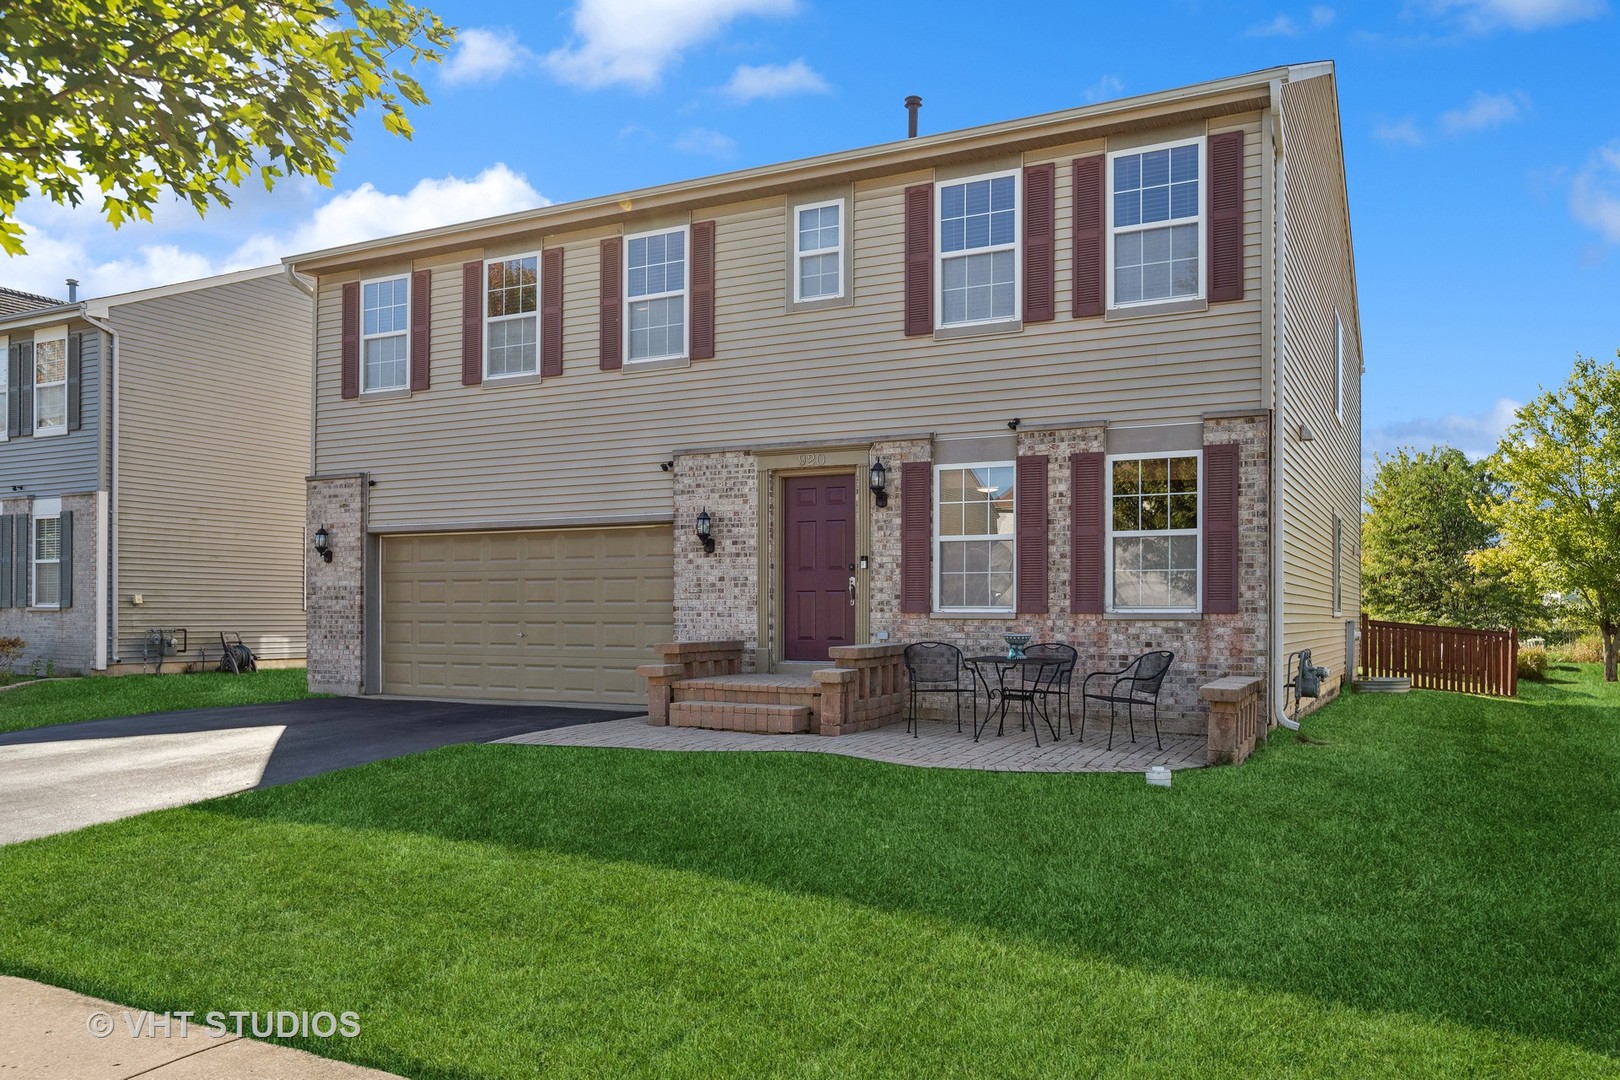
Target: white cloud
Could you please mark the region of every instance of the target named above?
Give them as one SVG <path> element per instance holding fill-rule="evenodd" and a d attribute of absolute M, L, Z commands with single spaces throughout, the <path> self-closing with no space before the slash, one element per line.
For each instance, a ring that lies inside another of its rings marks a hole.
<path fill-rule="evenodd" d="M 1375 126 L 1372 134 L 1381 141 L 1392 144 L 1412 146 L 1422 146 L 1426 140 L 1415 121 L 1410 118 L 1404 118 L 1399 120 L 1382 123 Z"/>
<path fill-rule="evenodd" d="M 545 64 L 559 80 L 589 89 L 621 84 L 646 91 L 657 86 L 665 70 L 687 49 L 718 36 L 735 19 L 746 16 L 786 16 L 796 12 L 796 0 L 579 0 L 573 12 L 573 41 L 545 56 Z"/>
<path fill-rule="evenodd" d="M 784 65 L 740 65 L 721 92 L 740 103 L 763 98 L 772 98 L 801 93 L 827 93 L 830 89 L 828 83 L 801 58 Z"/>
<path fill-rule="evenodd" d="M 723 158 L 731 156 L 736 148 L 736 141 L 723 133 L 703 128 L 693 128 L 682 132 L 673 143 L 675 149 L 685 153 Z"/>
<path fill-rule="evenodd" d="M 1497 29 L 1532 30 L 1563 25 L 1600 16 L 1608 9 L 1604 0 L 1436 0 L 1432 7 L 1440 13 L 1455 18 L 1464 28 L 1476 32 L 1486 32 Z"/>
<path fill-rule="evenodd" d="M 1112 74 L 1104 74 L 1094 83 L 1089 86 L 1083 91 L 1082 96 L 1086 102 L 1091 103 L 1117 98 L 1123 95 L 1125 85 L 1120 78 Z"/>
<path fill-rule="evenodd" d="M 1478 90 L 1466 105 L 1443 113 L 1440 118 L 1440 126 L 1449 134 L 1454 136 L 1498 127 L 1519 119 L 1529 99 L 1521 92 L 1490 94 Z"/>
<path fill-rule="evenodd" d="M 1462 451 L 1473 461 L 1493 453 L 1501 436 L 1514 421 L 1522 403 L 1503 397 L 1484 413 L 1471 415 L 1452 414 L 1436 417 L 1421 417 L 1389 423 L 1366 431 L 1363 438 L 1363 477 L 1371 477 L 1376 455 L 1387 457 L 1403 447 L 1422 451 L 1436 445 L 1452 446 Z"/>
<path fill-rule="evenodd" d="M 442 75 L 445 82 L 452 85 L 495 81 L 508 74 L 540 63 L 537 55 L 520 43 L 512 31 L 504 29 L 469 28 L 458 32 L 456 46 L 443 66 Z"/>
<path fill-rule="evenodd" d="M 1252 26 L 1244 32 L 1246 37 L 1297 37 L 1308 30 L 1321 30 L 1331 25 L 1336 20 L 1336 12 L 1333 8 L 1317 4 L 1309 10 L 1306 22 L 1302 23 L 1286 13 L 1279 14 L 1269 21 Z"/>
<path fill-rule="evenodd" d="M 1310 9 L 1311 24 L 1314 29 L 1324 29 L 1332 24 L 1336 18 L 1336 12 L 1333 8 L 1318 4 Z"/>
<path fill-rule="evenodd" d="M 1620 140 L 1599 149 L 1573 179 L 1570 196 L 1571 212 L 1580 223 L 1596 231 L 1610 244 L 1620 244 Z"/>

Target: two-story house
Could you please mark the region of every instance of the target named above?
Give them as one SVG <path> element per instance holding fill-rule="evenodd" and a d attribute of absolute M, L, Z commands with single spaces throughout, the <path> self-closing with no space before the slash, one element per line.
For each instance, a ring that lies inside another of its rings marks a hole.
<path fill-rule="evenodd" d="M 309 562 L 310 685 L 332 692 L 631 703 L 643 699 L 635 670 L 660 642 L 741 639 L 756 672 L 822 665 L 837 644 L 942 639 L 983 651 L 1012 626 L 1078 647 L 1082 671 L 1112 666 L 1150 647 L 1177 652 L 1165 704 L 1189 726 L 1201 722 L 1197 685 L 1233 673 L 1276 678 L 1287 652 L 1309 646 L 1339 681 L 1360 592 L 1354 541 L 1359 503 L 1360 336 L 1333 65 L 1315 63 L 303 254 L 286 262 L 316 280 L 315 460 L 307 521 L 331 560 Z"/>
<path fill-rule="evenodd" d="M 0 635 L 25 639 L 24 664 L 48 663 L 58 672 L 167 670 L 221 655 L 219 633 L 238 634 L 268 664 L 300 663 L 304 655 L 303 560 L 304 479 L 309 468 L 311 296 L 279 266 L 87 300 L 52 301 L 0 312 L 0 343 L 8 360 L 0 396 L 6 421 L 0 436 Z"/>

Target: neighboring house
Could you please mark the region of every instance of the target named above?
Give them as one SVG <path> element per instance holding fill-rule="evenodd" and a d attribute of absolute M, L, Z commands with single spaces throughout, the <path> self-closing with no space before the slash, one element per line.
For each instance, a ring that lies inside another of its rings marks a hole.
<path fill-rule="evenodd" d="M 311 297 L 278 266 L 84 301 L 0 313 L 0 339 L 8 359 L 2 397 L 7 425 L 0 434 L 0 635 L 25 639 L 24 664 L 49 661 L 57 671 L 137 671 L 160 656 L 147 639 L 150 630 L 183 630 L 169 664 L 220 656 L 219 632 L 240 633 L 248 646 L 271 662 L 302 661 L 305 638 L 302 600 L 304 479 L 309 465 Z"/>
<path fill-rule="evenodd" d="M 1275 677 L 1292 649 L 1311 647 L 1336 693 L 1359 600 L 1360 335 L 1333 65 L 1316 63 L 320 251 L 286 260 L 317 281 L 315 462 L 307 527 L 330 536 L 331 563 L 310 560 L 310 685 L 331 692 L 619 702 L 644 700 L 635 670 L 661 641 L 743 640 L 747 667 L 763 672 L 819 663 L 839 644 L 941 639 L 992 650 L 1010 625 L 1078 646 L 1082 674 L 1162 646 L 1178 653 L 1165 704 L 1196 728 L 1199 684 L 1231 673 Z M 886 471 L 883 497 L 868 491 L 876 463 Z M 712 553 L 694 532 L 699 519 L 712 523 Z"/>

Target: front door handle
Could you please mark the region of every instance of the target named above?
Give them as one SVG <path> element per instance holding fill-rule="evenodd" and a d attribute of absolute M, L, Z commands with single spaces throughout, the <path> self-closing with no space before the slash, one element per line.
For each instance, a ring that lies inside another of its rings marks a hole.
<path fill-rule="evenodd" d="M 856 591 L 857 579 L 853 575 L 848 578 L 848 584 L 849 602 L 852 607 L 856 604 Z"/>

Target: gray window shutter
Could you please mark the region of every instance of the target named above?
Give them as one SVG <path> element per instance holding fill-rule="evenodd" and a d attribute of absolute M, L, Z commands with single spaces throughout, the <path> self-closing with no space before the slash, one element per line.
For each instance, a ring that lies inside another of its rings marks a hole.
<path fill-rule="evenodd" d="M 19 347 L 19 364 L 21 376 L 19 381 L 18 394 L 20 405 L 20 435 L 31 435 L 33 428 L 34 366 L 33 359 L 33 342 L 24 342 Z"/>
<path fill-rule="evenodd" d="M 81 367 L 82 333 L 69 334 L 67 349 L 67 422 L 69 431 L 79 430 L 81 423 Z"/>
<path fill-rule="evenodd" d="M 60 557 L 59 570 L 60 608 L 67 609 L 72 606 L 72 546 L 73 536 L 71 511 L 63 510 L 60 515 Z"/>
<path fill-rule="evenodd" d="M 2 515 L 0 519 L 0 608 L 9 608 L 13 606 L 13 519 L 11 515 Z"/>
<path fill-rule="evenodd" d="M 8 350 L 7 379 L 8 396 L 7 401 L 7 429 L 8 437 L 15 438 L 21 434 L 21 401 L 22 397 L 21 344 L 12 344 Z"/>
<path fill-rule="evenodd" d="M 15 515 L 14 536 L 14 574 L 16 606 L 25 608 L 30 605 L 31 597 L 29 592 L 31 541 L 31 517 L 26 514 Z"/>

